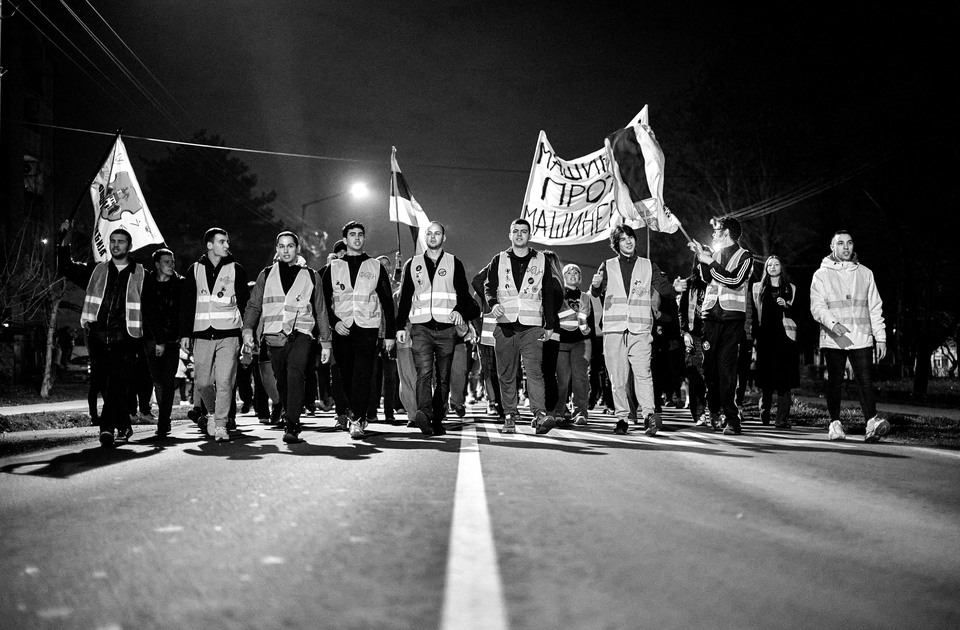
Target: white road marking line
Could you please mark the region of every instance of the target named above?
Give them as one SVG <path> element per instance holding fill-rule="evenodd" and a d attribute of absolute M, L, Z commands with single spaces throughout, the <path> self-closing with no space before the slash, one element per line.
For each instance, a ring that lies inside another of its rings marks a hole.
<path fill-rule="evenodd" d="M 462 433 L 444 592 L 444 601 L 440 630 L 505 630 L 509 627 L 506 608 L 486 497 L 479 450 L 475 426 L 464 426 Z"/>

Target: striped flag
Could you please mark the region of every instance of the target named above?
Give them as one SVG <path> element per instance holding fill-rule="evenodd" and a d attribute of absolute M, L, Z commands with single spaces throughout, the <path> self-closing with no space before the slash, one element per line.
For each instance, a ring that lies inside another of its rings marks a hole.
<path fill-rule="evenodd" d="M 401 171 L 396 158 L 396 148 L 392 146 L 391 163 L 391 178 L 389 211 L 390 215 L 390 221 L 394 222 L 403 223 L 410 226 L 411 235 L 416 245 L 416 254 L 426 250 L 425 237 L 425 231 L 429 221 L 418 202 L 414 198 Z"/>
<path fill-rule="evenodd" d="M 642 221 L 650 230 L 674 234 L 680 226 L 680 221 L 663 205 L 664 154 L 648 123 L 648 108 L 646 104 L 626 127 L 605 138 L 605 147 L 615 181 L 614 190 L 618 209 L 621 216 L 627 221 Z"/>

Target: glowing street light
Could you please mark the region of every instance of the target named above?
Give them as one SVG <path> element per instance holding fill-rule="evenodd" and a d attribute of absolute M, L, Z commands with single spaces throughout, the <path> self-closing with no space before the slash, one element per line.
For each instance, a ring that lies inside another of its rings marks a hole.
<path fill-rule="evenodd" d="M 336 198 L 348 193 L 355 199 L 363 199 L 369 195 L 369 190 L 367 186 L 364 182 L 355 182 L 347 189 L 341 190 L 340 192 L 301 204 L 301 215 L 300 228 L 301 234 L 305 229 L 305 211 L 308 206 L 316 204 Z"/>

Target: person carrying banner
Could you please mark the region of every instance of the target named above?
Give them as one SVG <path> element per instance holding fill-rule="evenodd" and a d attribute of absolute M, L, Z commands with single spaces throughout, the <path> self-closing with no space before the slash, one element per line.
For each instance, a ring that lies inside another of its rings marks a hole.
<path fill-rule="evenodd" d="M 378 344 L 381 320 L 385 323 L 384 347 L 388 352 L 395 343 L 396 329 L 390 279 L 386 269 L 376 260 L 363 251 L 365 240 L 365 227 L 357 221 L 352 221 L 343 226 L 342 235 L 347 248 L 344 257 L 331 259 L 321 280 L 330 325 L 333 327 L 332 350 L 339 369 L 344 391 L 349 401 L 348 429 L 352 438 L 357 439 L 364 437 L 367 424 L 364 415 L 368 407 Z"/>
<path fill-rule="evenodd" d="M 572 389 L 573 397 L 573 412 L 571 418 L 575 426 L 587 426 L 590 388 L 590 369 L 592 357 L 593 320 L 592 305 L 589 294 L 580 290 L 581 271 L 579 266 L 571 263 L 563 267 L 562 274 L 564 287 L 558 313 L 559 337 L 559 350 L 556 369 L 558 389 L 557 405 L 554 411 L 557 418 L 565 417 L 568 394 Z"/>
<path fill-rule="evenodd" d="M 515 433 L 518 413 L 517 375 L 521 361 L 526 374 L 528 395 L 533 419 L 532 423 L 538 434 L 546 434 L 556 425 L 556 420 L 545 410 L 545 394 L 542 367 L 543 343 L 556 324 L 556 314 L 552 293 L 543 291 L 554 280 L 543 254 L 528 246 L 532 230 L 526 219 L 516 219 L 511 224 L 508 236 L 512 247 L 492 257 L 484 287 L 484 295 L 497 322 L 494 334 L 497 364 L 502 404 L 506 415 L 502 433 Z"/>
<path fill-rule="evenodd" d="M 260 272 L 245 309 L 242 332 L 243 346 L 251 352 L 255 347 L 266 348 L 270 358 L 285 416 L 285 432 L 283 438 L 284 443 L 299 443 L 300 417 L 305 389 L 307 364 L 312 355 L 312 344 L 318 339 L 321 346 L 321 362 L 326 363 L 329 358 L 331 335 L 322 293 L 315 271 L 298 263 L 299 237 L 292 232 L 283 231 L 276 238 L 277 261 Z M 255 331 L 260 335 L 260 342 L 255 341 Z"/>
<path fill-rule="evenodd" d="M 677 293 L 656 264 L 636 254 L 636 235 L 632 227 L 622 223 L 610 232 L 610 246 L 617 255 L 601 264 L 592 281 L 590 294 L 603 300 L 602 324 L 604 357 L 611 383 L 617 420 L 614 433 L 627 434 L 630 405 L 629 379 L 632 371 L 634 391 L 639 405 L 639 413 L 644 419 L 644 434 L 654 436 L 662 427 L 661 415 L 656 412 L 651 367 L 652 346 L 655 311 L 661 299 L 675 299 Z"/>
<path fill-rule="evenodd" d="M 80 319 L 81 324 L 88 332 L 88 348 L 92 364 L 102 371 L 104 405 L 100 418 L 100 444 L 107 449 L 117 442 L 127 442 L 133 433 L 127 406 L 127 399 L 136 365 L 136 357 L 143 335 L 142 312 L 142 292 L 146 274 L 143 266 L 130 260 L 129 255 L 133 248 L 132 238 L 128 232 L 121 228 L 114 229 L 108 237 L 110 259 L 99 263 L 82 263 L 72 260 L 70 253 L 71 223 L 68 219 L 61 226 L 61 241 L 57 251 L 57 261 L 60 274 L 85 289 L 86 293 Z"/>
<path fill-rule="evenodd" d="M 848 230 L 838 230 L 831 239 L 832 253 L 823 259 L 820 267 L 813 275 L 810 293 L 810 309 L 814 318 L 820 325 L 820 348 L 827 362 L 828 380 L 826 398 L 831 422 L 827 430 L 830 440 L 842 440 L 847 437 L 840 421 L 841 389 L 846 363 L 849 358 L 859 388 L 862 414 L 867 421 L 865 442 L 877 442 L 890 431 L 890 423 L 877 415 L 871 371 L 875 347 L 878 362 L 886 356 L 886 336 L 881 299 L 871 270 L 860 264 L 854 250 L 854 242 Z"/>
<path fill-rule="evenodd" d="M 737 370 L 740 344 L 745 332 L 749 286 L 753 268 L 753 255 L 738 244 L 743 231 L 738 220 L 731 217 L 712 220 L 714 249 L 712 254 L 694 239 L 688 245 L 698 258 L 697 273 L 706 286 L 702 306 L 704 365 L 708 405 L 714 430 L 721 430 L 720 411 L 726 416 L 725 435 L 737 435 L 742 432 L 740 412 L 736 404 Z"/>
<path fill-rule="evenodd" d="M 171 250 L 162 248 L 153 252 L 152 259 L 155 271 L 146 276 L 142 296 L 142 308 L 144 328 L 144 351 L 155 390 L 158 407 L 156 436 L 167 437 L 171 429 L 171 415 L 174 397 L 175 381 L 180 359 L 179 316 L 184 278 L 177 273 L 175 256 Z"/>
<path fill-rule="evenodd" d="M 425 436 L 446 434 L 443 424 L 449 393 L 452 361 L 459 328 L 465 331 L 468 321 L 476 316 L 479 309 L 470 294 L 463 264 L 460 260 L 444 251 L 445 226 L 434 220 L 425 228 L 426 251 L 411 258 L 404 267 L 396 322 L 398 343 L 405 343 L 407 334 L 405 329 L 408 319 L 411 323 L 410 335 L 417 374 L 417 406 L 413 420 Z"/>
<path fill-rule="evenodd" d="M 791 425 L 789 419 L 791 400 L 790 390 L 799 386 L 799 356 L 796 338 L 797 329 L 792 310 L 797 288 L 789 280 L 778 256 L 769 256 L 765 262 L 761 281 L 753 285 L 752 291 L 757 323 L 755 336 L 756 342 L 758 384 L 761 389 L 761 422 L 765 425 L 770 424 L 773 393 L 776 391 L 778 398 L 777 418 L 775 424 L 777 428 L 789 429 Z"/>
<path fill-rule="evenodd" d="M 213 419 L 198 415 L 195 419 L 203 432 L 219 441 L 229 441 L 227 425 L 231 407 L 235 403 L 234 392 L 240 349 L 242 314 L 249 298 L 247 275 L 244 269 L 231 255 L 228 233 L 221 228 L 213 227 L 205 232 L 206 253 L 196 262 L 192 264 L 185 275 L 180 313 L 181 345 L 191 348 L 194 356 L 195 388 L 208 414 L 213 414 Z"/>

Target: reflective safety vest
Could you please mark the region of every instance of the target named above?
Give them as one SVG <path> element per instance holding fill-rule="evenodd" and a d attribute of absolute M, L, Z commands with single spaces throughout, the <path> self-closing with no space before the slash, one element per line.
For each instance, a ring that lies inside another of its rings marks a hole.
<path fill-rule="evenodd" d="M 193 329 L 195 333 L 212 327 L 217 330 L 232 330 L 242 328 L 242 318 L 237 304 L 235 283 L 236 275 L 236 263 L 231 262 L 223 265 L 220 269 L 215 279 L 213 288 L 209 290 L 204 264 L 199 262 L 193 265 L 197 290 L 195 315 Z"/>
<path fill-rule="evenodd" d="M 602 334 L 628 332 L 638 334 L 652 331 L 654 319 L 651 295 L 652 289 L 652 264 L 647 258 L 638 257 L 631 274 L 630 290 L 628 294 L 624 285 L 619 260 L 615 257 L 605 261 L 607 284 L 603 307 L 602 326 Z"/>
<path fill-rule="evenodd" d="M 145 275 L 143 266 L 137 263 L 132 263 L 134 267 L 129 276 L 127 281 L 125 301 L 125 310 L 126 330 L 131 337 L 142 338 L 142 323 L 141 296 Z M 100 262 L 95 268 L 88 283 L 80 320 L 83 327 L 97 320 L 105 292 L 109 273 L 109 262 Z"/>
<path fill-rule="evenodd" d="M 504 310 L 504 314 L 496 320 L 502 323 L 518 322 L 525 325 L 543 326 L 543 311 L 542 304 L 543 290 L 542 286 L 545 268 L 545 256 L 540 252 L 536 252 L 528 265 L 519 288 L 515 284 L 508 252 L 501 252 L 499 258 L 497 300 Z"/>
<path fill-rule="evenodd" d="M 263 294 L 262 314 L 263 334 L 283 333 L 288 335 L 294 330 L 311 336 L 316 322 L 316 315 L 313 311 L 312 298 L 315 286 L 311 272 L 305 268 L 301 268 L 288 292 L 284 293 L 280 277 L 279 265 L 284 263 L 277 262 L 272 266 L 265 280 Z"/>
<path fill-rule="evenodd" d="M 333 312 L 348 328 L 354 324 L 361 328 L 380 328 L 382 317 L 382 310 L 376 291 L 382 266 L 376 259 L 370 258 L 362 263 L 358 272 L 355 287 L 351 282 L 349 267 L 345 260 L 337 259 L 331 261 L 329 268 L 332 290 Z"/>
<path fill-rule="evenodd" d="M 872 322 L 866 288 L 862 283 L 854 284 L 852 289 L 844 283 L 840 273 L 826 273 L 821 275 L 827 285 L 827 290 L 825 303 L 827 308 L 840 324 L 844 325 L 849 331 L 861 332 L 869 336 L 872 332 Z M 821 329 L 825 328 L 821 323 Z"/>
<path fill-rule="evenodd" d="M 589 295 L 580 291 L 579 305 L 576 309 L 566 298 L 563 299 L 558 317 L 560 326 L 563 330 L 572 331 L 579 328 L 586 335 L 588 313 L 585 304 L 589 304 Z"/>
<path fill-rule="evenodd" d="M 485 313 L 482 318 L 482 323 L 480 339 L 479 341 L 480 345 L 491 346 L 495 346 L 495 342 L 494 331 L 496 326 L 497 320 L 491 313 Z"/>
<path fill-rule="evenodd" d="M 438 261 L 433 280 L 429 278 L 424 255 L 419 253 L 411 261 L 409 271 L 414 288 L 409 319 L 414 324 L 426 323 L 432 320 L 441 323 L 449 323 L 451 314 L 458 304 L 454 286 L 455 257 L 446 253 Z"/>
<path fill-rule="evenodd" d="M 735 289 L 711 279 L 706 288 L 702 305 L 702 312 L 707 312 L 719 301 L 721 308 L 726 311 L 746 313 L 746 303 L 749 284 L 749 278 Z M 741 248 L 732 255 L 724 268 L 729 272 L 734 272 L 745 256 L 751 256 L 747 250 Z M 714 252 L 714 259 L 719 262 L 720 252 Z"/>
<path fill-rule="evenodd" d="M 758 322 L 762 320 L 762 292 L 763 284 L 757 283 L 752 286 L 753 299 L 756 310 Z M 783 314 L 783 327 L 788 338 L 795 341 L 797 328 L 795 321 Z M 796 295 L 796 287 L 790 282 L 791 292 L 791 298 L 787 305 L 792 305 Z"/>

